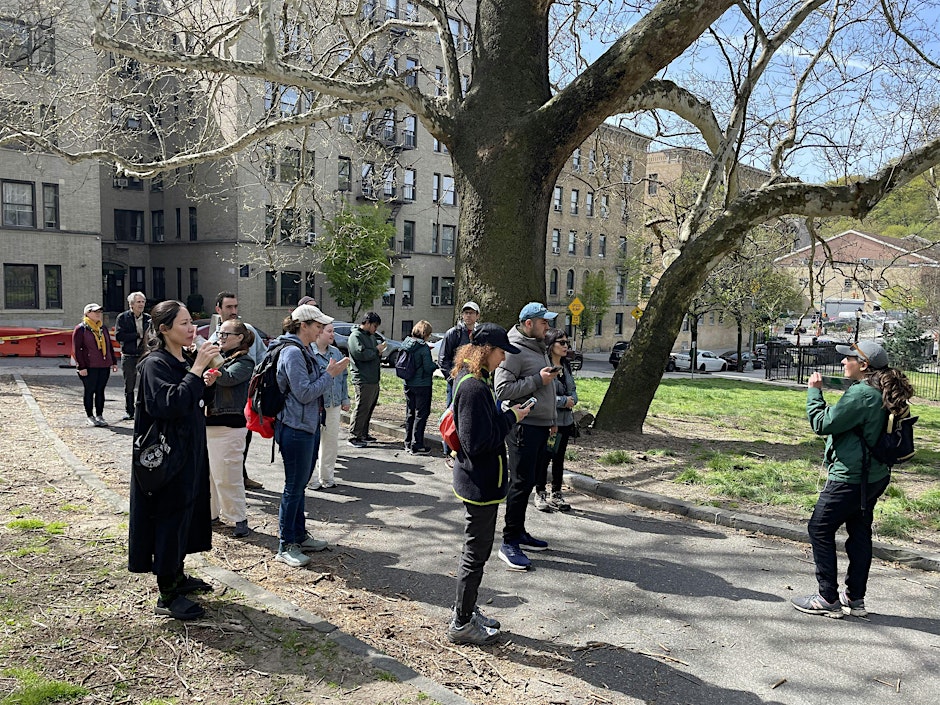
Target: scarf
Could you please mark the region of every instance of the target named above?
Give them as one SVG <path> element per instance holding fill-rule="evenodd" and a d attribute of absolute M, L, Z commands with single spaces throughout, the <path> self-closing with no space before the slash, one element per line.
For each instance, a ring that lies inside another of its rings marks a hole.
<path fill-rule="evenodd" d="M 83 322 L 92 332 L 94 334 L 97 345 L 103 357 L 107 359 L 107 355 L 105 337 L 102 332 L 103 322 L 96 322 L 85 316 Z"/>

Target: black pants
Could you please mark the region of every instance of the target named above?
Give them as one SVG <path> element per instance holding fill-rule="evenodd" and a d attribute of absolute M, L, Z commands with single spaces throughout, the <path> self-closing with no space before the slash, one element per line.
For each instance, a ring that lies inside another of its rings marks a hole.
<path fill-rule="evenodd" d="M 103 414 L 104 405 L 105 401 L 104 392 L 110 376 L 110 367 L 102 368 L 87 368 L 87 375 L 80 377 L 84 388 L 83 401 L 85 411 L 87 416 L 99 416 Z"/>
<path fill-rule="evenodd" d="M 548 466 L 551 465 L 551 491 L 560 492 L 562 488 L 565 454 L 569 440 L 571 436 L 572 426 L 558 427 L 558 438 L 555 453 L 547 454 L 543 464 L 537 469 L 535 485 L 536 492 L 544 492 L 546 488 Z"/>
<path fill-rule="evenodd" d="M 137 371 L 136 366 L 139 359 L 139 355 L 129 355 L 123 354 L 121 361 L 124 385 L 125 403 L 126 415 L 133 417 L 135 412 L 135 397 L 137 378 Z"/>
<path fill-rule="evenodd" d="M 865 512 L 861 512 L 861 485 L 829 480 L 820 494 L 808 526 L 808 530 L 813 552 L 820 595 L 830 603 L 838 598 L 838 583 L 836 541 L 836 532 L 844 523 L 848 536 L 845 545 L 848 561 L 846 577 L 846 589 L 851 599 L 856 600 L 865 598 L 872 556 L 872 526 L 874 505 L 886 488 L 890 480 L 890 476 L 876 482 L 869 482 L 867 489 L 868 498 Z"/>
<path fill-rule="evenodd" d="M 425 429 L 430 414 L 432 393 L 433 387 L 413 387 L 405 386 L 404 390 L 407 402 L 405 441 L 405 446 L 410 449 L 419 449 L 425 447 Z"/>
<path fill-rule="evenodd" d="M 498 504 L 476 505 L 465 502 L 464 506 L 466 511 L 465 540 L 462 554 L 458 564 L 455 606 L 459 623 L 464 624 L 470 619 L 477 603 L 479 585 L 482 580 L 485 565 L 490 555 L 494 541 Z"/>
<path fill-rule="evenodd" d="M 546 445 L 550 432 L 550 427 L 517 424 L 507 437 L 507 445 L 510 479 L 510 483 L 506 503 L 505 525 L 503 531 L 503 543 L 515 543 L 525 531 L 525 516 L 529 498 L 535 482 L 537 468 L 547 465 L 549 455 Z"/>

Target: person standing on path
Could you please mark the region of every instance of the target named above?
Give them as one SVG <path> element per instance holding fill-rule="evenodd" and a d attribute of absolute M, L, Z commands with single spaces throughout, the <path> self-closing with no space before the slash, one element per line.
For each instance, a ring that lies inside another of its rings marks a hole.
<path fill-rule="evenodd" d="M 347 342 L 349 356 L 352 368 L 352 381 L 355 391 L 355 406 L 350 424 L 349 444 L 355 447 L 362 448 L 369 446 L 367 442 L 377 440 L 369 434 L 369 426 L 374 409 L 378 401 L 381 357 L 387 347 L 387 343 L 378 344 L 375 334 L 381 322 L 380 316 L 373 310 L 363 316 L 359 325 L 352 330 Z"/>
<path fill-rule="evenodd" d="M 505 499 L 508 485 L 505 438 L 514 424 L 526 418 L 531 409 L 518 405 L 500 412 L 490 382 L 490 371 L 496 369 L 508 353 L 519 354 L 520 350 L 511 344 L 504 329 L 494 324 L 484 323 L 474 330 L 471 343 L 456 350 L 461 364 L 451 372 L 456 384 L 453 406 L 460 449 L 456 454 L 453 472 L 453 487 L 455 495 L 463 502 L 465 510 L 465 541 L 458 565 L 455 604 L 447 635 L 449 642 L 458 643 L 487 644 L 499 637 L 500 623 L 482 613 L 477 605 L 479 585 L 494 542 L 498 507 Z"/>
<path fill-rule="evenodd" d="M 510 485 L 507 496 L 503 540 L 498 555 L 513 570 L 527 570 L 531 563 L 524 551 L 545 551 L 549 543 L 531 536 L 525 529 L 525 516 L 529 497 L 535 484 L 536 470 L 544 464 L 548 455 L 547 442 L 551 433 L 557 432 L 555 395 L 553 382 L 561 373 L 561 368 L 553 368 L 549 363 L 543 339 L 557 315 L 538 302 L 531 302 L 520 310 L 520 322 L 508 332 L 509 342 L 520 351 L 508 354 L 496 370 L 494 377 L 496 395 L 499 400 L 518 404 L 535 397 L 535 405 L 525 419 L 519 423 L 507 439 L 510 477 Z"/>
<path fill-rule="evenodd" d="M 553 368 L 562 367 L 562 373 L 554 381 L 555 401 L 557 417 L 557 433 L 550 437 L 548 442 L 549 454 L 543 460 L 544 464 L 537 469 L 534 499 L 536 508 L 541 511 L 570 511 L 571 507 L 564 499 L 562 492 L 565 455 L 569 440 L 576 432 L 572 408 L 579 402 L 574 377 L 567 356 L 569 345 L 568 337 L 565 331 L 557 328 L 551 328 L 545 336 L 544 341 Z M 551 468 L 551 494 L 547 496 L 546 489 L 549 464 Z"/>
<path fill-rule="evenodd" d="M 240 320 L 238 312 L 239 306 L 236 294 L 228 291 L 222 291 L 217 294 L 215 308 L 215 312 L 220 316 L 219 327 L 225 320 Z M 262 360 L 266 351 L 266 346 L 258 331 L 248 323 L 243 324 L 252 332 L 254 339 L 249 355 L 256 365 Z M 253 434 L 246 429 L 246 436 L 243 454 L 242 471 L 244 486 L 248 489 L 263 489 L 263 484 L 248 477 L 246 464 L 247 456 Z M 218 329 L 209 336 L 209 342 L 216 343 L 218 339 Z"/>
<path fill-rule="evenodd" d="M 444 334 L 438 354 L 438 365 L 446 381 L 446 406 L 450 406 L 453 396 L 453 386 L 452 371 L 454 367 L 454 358 L 456 350 L 470 342 L 470 335 L 477 323 L 481 313 L 479 305 L 472 301 L 468 301 L 462 307 L 460 320 Z M 452 468 L 453 462 L 450 448 L 443 442 L 445 461 Z"/>
<path fill-rule="evenodd" d="M 432 332 L 432 326 L 428 321 L 422 320 L 415 324 L 409 337 L 403 342 L 402 353 L 406 352 L 413 358 L 415 371 L 414 376 L 404 381 L 404 391 L 406 399 L 406 414 L 404 447 L 408 453 L 425 455 L 431 452 L 431 448 L 425 445 L 425 429 L 430 413 L 433 388 L 433 374 L 437 367 L 434 363 L 427 341 Z"/>
<path fill-rule="evenodd" d="M 102 308 L 97 302 L 85 305 L 83 321 L 73 329 L 72 343 L 73 355 L 84 390 L 83 403 L 89 426 L 107 427 L 108 423 L 103 418 L 105 399 L 105 389 L 111 373 L 117 371 L 117 365 L 108 329 L 103 325 L 103 315 Z"/>
<path fill-rule="evenodd" d="M 116 318 L 115 337 L 122 347 L 121 367 L 124 381 L 125 405 L 125 415 L 121 420 L 133 420 L 135 408 L 135 397 L 137 377 L 136 367 L 141 355 L 144 351 L 150 322 L 150 315 L 144 313 L 146 298 L 142 291 L 130 293 L 127 299 L 130 308 L 122 313 Z"/>
<path fill-rule="evenodd" d="M 348 393 L 348 372 L 345 368 L 342 373 L 333 378 L 333 383 L 323 394 L 325 421 L 321 428 L 321 437 L 310 489 L 330 489 L 336 486 L 334 475 L 337 456 L 338 439 L 341 420 L 341 412 L 348 412 L 350 408 L 350 399 Z M 339 349 L 333 345 L 334 339 L 334 325 L 330 323 L 325 325 L 318 336 L 312 349 L 322 373 L 325 373 L 330 361 L 342 362 L 344 358 Z"/>
<path fill-rule="evenodd" d="M 189 312 L 181 302 L 171 300 L 159 303 L 152 310 L 152 327 L 149 352 L 142 356 L 138 369 L 141 392 L 137 401 L 134 429 L 135 440 L 145 434 L 156 420 L 163 420 L 170 452 L 182 455 L 181 469 L 162 489 L 145 492 L 131 474 L 128 546 L 128 568 L 133 573 L 155 573 L 160 594 L 154 612 L 182 620 L 197 619 L 205 614 L 204 608 L 187 597 L 193 592 L 211 590 L 207 582 L 184 575 L 185 555 L 211 550 L 209 470 L 206 447 L 204 396 L 206 387 L 214 382 L 215 376 L 208 372 L 210 362 L 219 352 L 219 347 L 210 343 L 203 344 L 193 358 L 188 351 L 196 335 L 196 329 Z"/>
<path fill-rule="evenodd" d="M 835 405 L 827 406 L 822 393 L 823 378 L 819 372 L 814 372 L 808 380 L 807 411 L 810 426 L 817 435 L 826 435 L 825 460 L 828 476 L 807 527 L 813 551 L 818 589 L 816 594 L 791 599 L 793 606 L 801 612 L 838 618 L 844 615 L 867 616 L 864 602 L 872 557 L 872 527 L 874 506 L 890 482 L 890 468 L 878 461 L 870 451 L 886 428 L 888 413 L 900 417 L 909 414 L 908 402 L 915 392 L 903 372 L 889 367 L 887 352 L 874 341 L 865 340 L 849 346 L 837 344 L 836 351 L 845 356 L 841 362 L 844 377 L 853 382 Z M 848 536 L 845 545 L 848 561 L 844 590 L 838 590 L 836 532 L 844 524 Z"/>

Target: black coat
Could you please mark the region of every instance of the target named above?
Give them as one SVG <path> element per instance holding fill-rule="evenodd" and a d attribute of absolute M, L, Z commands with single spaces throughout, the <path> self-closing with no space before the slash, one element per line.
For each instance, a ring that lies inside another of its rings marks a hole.
<path fill-rule="evenodd" d="M 146 349 L 147 334 L 150 327 L 151 319 L 150 314 L 142 313 L 144 337 L 142 346 L 138 344 L 136 321 L 132 311 L 128 310 L 122 313 L 117 317 L 115 325 L 115 337 L 122 347 L 122 355 L 133 356 L 141 355 Z"/>
<path fill-rule="evenodd" d="M 145 356 L 139 364 L 139 383 L 142 393 L 138 395 L 134 427 L 135 437 L 145 432 L 155 418 L 168 420 L 167 437 L 172 450 L 187 455 L 182 469 L 167 486 L 151 495 L 144 493 L 132 478 L 130 490 L 128 565 L 131 572 L 152 572 L 158 575 L 176 575 L 181 569 L 186 555 L 211 549 L 211 521 L 209 503 L 209 480 L 203 395 L 206 386 L 201 378 L 189 373 L 187 364 L 178 360 L 166 351 L 158 350 Z"/>
<path fill-rule="evenodd" d="M 460 442 L 461 450 L 457 452 L 453 470 L 453 485 L 456 496 L 466 502 L 482 505 L 502 502 L 506 498 L 509 482 L 505 438 L 516 421 L 515 413 L 510 410 L 499 412 L 494 393 L 488 383 L 488 378 L 477 379 L 465 373 L 458 375 L 455 385 L 456 390 L 453 402 L 457 432 Z"/>

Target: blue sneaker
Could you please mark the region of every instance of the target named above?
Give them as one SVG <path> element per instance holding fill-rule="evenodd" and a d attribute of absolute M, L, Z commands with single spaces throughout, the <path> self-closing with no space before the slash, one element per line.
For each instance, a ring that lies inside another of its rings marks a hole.
<path fill-rule="evenodd" d="M 503 543 L 500 548 L 498 554 L 499 558 L 505 562 L 511 570 L 526 571 L 529 567 L 531 562 L 521 549 L 518 544 Z"/>
<path fill-rule="evenodd" d="M 536 552 L 548 550 L 549 545 L 546 541 L 540 540 L 533 537 L 527 532 L 523 532 L 517 542 L 520 547 L 526 550 Z"/>

